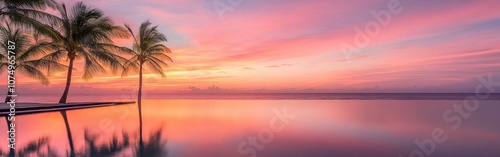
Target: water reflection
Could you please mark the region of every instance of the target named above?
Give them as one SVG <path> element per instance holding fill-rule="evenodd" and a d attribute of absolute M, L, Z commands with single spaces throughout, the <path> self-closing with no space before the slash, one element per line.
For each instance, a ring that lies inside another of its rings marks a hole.
<path fill-rule="evenodd" d="M 162 128 L 160 128 L 150 134 L 147 140 L 143 142 L 143 151 L 140 151 L 140 145 L 139 140 L 135 140 L 125 132 L 121 133 L 121 137 L 118 139 L 119 134 L 114 134 L 111 139 L 106 140 L 101 135 L 93 133 L 87 130 L 84 131 L 85 145 L 82 149 L 75 151 L 69 150 L 66 152 L 75 152 L 75 154 L 71 154 L 69 153 L 63 156 L 93 157 L 127 156 L 131 155 L 137 157 L 163 157 L 167 156 L 166 141 L 162 135 Z M 43 157 L 58 157 L 62 155 L 57 154 L 57 150 L 50 145 L 50 138 L 45 136 L 29 141 L 26 145 L 18 146 L 17 145 L 15 153 L 7 153 L 0 149 L 0 156 L 7 156 L 28 157 L 32 156 Z"/>
<path fill-rule="evenodd" d="M 141 144 L 140 140 L 135 140 L 129 136 L 129 133 L 123 132 L 120 139 L 116 133 L 109 141 L 101 142 L 99 144 L 100 138 L 101 138 L 99 134 L 93 134 L 89 131 L 85 129 L 85 141 L 86 145 L 85 148 L 77 153 L 77 156 L 88 157 L 111 156 L 123 156 L 129 152 L 134 152 L 132 156 L 141 157 L 162 157 L 167 156 L 166 144 L 166 140 L 162 136 L 162 129 L 160 128 L 150 134 L 147 141 L 145 141 Z M 141 150 L 141 145 L 143 146 Z"/>
<path fill-rule="evenodd" d="M 60 112 L 63 118 L 65 125 L 67 135 L 68 139 L 68 141 L 70 148 L 70 152 L 69 156 L 72 157 L 74 157 L 75 156 L 74 145 L 72 136 L 70 127 L 67 117 L 66 110 L 64 110 L 60 111 Z"/>
<path fill-rule="evenodd" d="M 449 127 L 454 123 L 443 121 L 443 112 L 453 108 L 453 105 L 462 101 L 346 101 L 252 100 L 145 100 L 142 109 L 144 136 L 144 142 L 141 149 L 139 133 L 140 129 L 136 104 L 112 107 L 67 111 L 66 120 L 61 113 L 56 112 L 16 117 L 18 151 L 25 147 L 30 143 L 44 137 L 49 137 L 50 141 L 37 148 L 42 155 L 51 156 L 48 152 L 54 152 L 58 156 L 71 156 L 71 151 L 64 121 L 68 122 L 71 130 L 75 156 L 167 156 L 166 137 L 168 135 L 168 156 L 200 156 L 245 157 L 250 155 L 238 152 L 238 147 L 243 141 L 248 143 L 244 150 L 257 149 L 257 156 L 277 157 L 282 156 L 292 157 L 311 156 L 357 156 L 361 157 L 378 156 L 407 156 L 412 150 L 420 148 L 414 143 L 415 139 L 423 140 L 431 137 L 434 128 L 443 128 L 449 138 L 447 142 L 436 145 L 434 156 L 452 156 L 456 157 L 479 156 L 500 156 L 498 149 L 500 145 L 499 101 L 482 101 L 480 108 L 464 120 L 460 129 L 454 130 Z M 274 109 L 284 112 L 286 107 L 286 113 L 299 115 L 280 132 L 273 133 L 273 140 L 268 143 L 258 142 L 266 148 L 259 150 L 247 140 L 254 137 L 260 138 L 262 129 L 269 128 L 269 124 L 275 116 Z M 0 134 L 0 143 L 6 143 L 6 132 Z M 8 155 L 8 149 L 5 144 L 2 148 L 2 156 Z M 0 126 L 0 131 L 6 131 L 6 125 L 4 121 Z M 37 151 L 31 151 L 31 156 L 36 156 Z M 18 157 L 20 152 L 15 152 Z"/>
<path fill-rule="evenodd" d="M 130 141 L 128 133 L 122 133 L 122 137 L 120 142 L 117 136 L 118 135 L 113 135 L 112 139 L 109 141 L 105 143 L 98 144 L 97 142 L 101 135 L 97 134 L 93 134 L 91 133 L 87 130 L 84 131 L 85 145 L 86 143 L 85 149 L 78 153 L 79 155 L 77 156 L 85 156 L 83 157 L 92 156 L 113 156 L 118 154 L 130 146 Z"/>
<path fill-rule="evenodd" d="M 46 157 L 57 157 L 56 150 L 51 147 L 49 143 L 50 139 L 49 137 L 41 137 L 39 138 L 31 141 L 26 144 L 27 145 L 21 146 L 17 146 L 16 151 L 9 149 L 9 153 L 8 154 L 4 154 L 3 150 L 0 150 L 0 155 L 3 156 L 15 156 L 16 153 L 18 157 L 27 157 L 31 156 Z"/>
<path fill-rule="evenodd" d="M 64 155 L 58 154 L 58 151 L 50 145 L 50 137 L 46 136 L 40 136 L 39 138 L 28 141 L 25 145 L 16 145 L 16 149 L 8 149 L 8 151 L 0 149 L 0 156 L 17 157 L 28 157 L 32 156 L 43 157 L 57 157 L 61 156 L 78 157 L 98 157 L 121 156 L 148 157 L 163 157 L 167 156 L 167 141 L 163 135 L 163 125 L 152 131 L 149 136 L 144 140 L 141 133 L 140 138 L 136 136 L 130 136 L 130 134 L 137 134 L 137 131 L 131 133 L 126 131 L 124 131 L 120 134 L 116 133 L 110 136 L 108 135 L 102 135 L 99 131 L 98 133 L 89 131 L 94 127 L 90 127 L 83 131 L 84 143 L 84 147 L 75 149 L 75 145 L 70 125 L 71 123 L 68 119 L 68 115 L 66 109 L 58 112 L 61 114 L 61 118 L 64 122 L 64 126 L 69 148 Z M 139 128 L 133 130 L 142 130 L 142 125 L 139 125 Z M 124 128 L 121 130 L 127 130 Z"/>
<path fill-rule="evenodd" d="M 166 147 L 167 141 L 163 138 L 162 133 L 163 128 L 160 128 L 149 136 L 148 140 L 142 143 L 141 143 L 137 146 L 135 146 L 135 156 L 140 157 L 162 157 L 167 156 L 167 151 Z"/>
<path fill-rule="evenodd" d="M 11 124 L 11 121 L 8 120 L 8 116 L 6 114 L 4 117 L 6 121 L 6 128 L 9 129 Z M 6 155 L 6 156 L 13 157 L 14 157 L 15 153 L 16 152 L 12 149 L 9 149 L 9 153 L 7 154 Z M 7 137 L 11 136 L 10 135 L 9 131 L 8 133 L 7 131 Z M 3 155 L 3 153 L 1 149 L 0 150 L 0 155 Z M 10 145 L 10 142 L 9 143 Z"/>

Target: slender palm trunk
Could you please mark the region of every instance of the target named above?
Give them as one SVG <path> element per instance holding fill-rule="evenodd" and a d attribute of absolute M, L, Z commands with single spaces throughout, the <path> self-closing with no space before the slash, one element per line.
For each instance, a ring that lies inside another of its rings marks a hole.
<path fill-rule="evenodd" d="M 8 87 L 7 90 L 7 94 L 4 102 L 6 103 L 10 102 L 10 101 L 12 97 L 11 94 L 12 96 L 13 92 L 11 92 L 10 87 Z M 13 74 L 12 77 L 14 77 L 15 79 L 15 77 Z M 11 76 L 10 74 L 7 76 Z M 8 86 L 10 85 L 6 85 Z M 15 73 L 15 70 L 14 71 Z M 9 78 L 10 80 L 10 77 Z M 10 84 L 10 81 L 9 82 Z"/>
<path fill-rule="evenodd" d="M 142 109 L 141 105 L 142 95 L 142 72 L 143 70 L 142 65 L 144 64 L 140 63 L 139 80 L 138 98 L 138 102 L 139 120 L 139 127 L 140 127 L 139 131 L 140 135 L 139 144 L 139 149 L 141 156 L 144 152 L 143 151 L 144 144 L 143 143 L 142 123 Z"/>
<path fill-rule="evenodd" d="M 9 147 L 9 152 L 8 157 L 15 157 L 15 153 L 14 149 L 10 149 Z M 7 123 L 7 131 L 10 127 L 11 123 L 12 122 L 8 120 L 8 114 L 7 116 L 6 114 L 5 119 Z M 10 135 L 9 132 L 7 132 L 7 137 L 11 136 Z"/>
<path fill-rule="evenodd" d="M 10 88 L 7 88 L 7 94 L 4 102 L 6 103 L 10 102 L 10 101 L 12 97 L 10 96 L 14 93 L 10 91 Z M 9 152 L 8 157 L 15 157 L 15 153 L 14 149 L 9 149 Z M 7 131 L 10 127 L 11 123 L 12 122 L 8 120 L 8 114 L 7 116 L 6 114 L 5 119 L 7 123 Z M 8 132 L 7 137 L 11 136 L 10 135 Z M 7 103 L 6 105 L 8 105 Z"/>
<path fill-rule="evenodd" d="M 59 103 L 66 103 L 67 97 L 68 95 L 71 82 L 71 79 L 73 67 L 74 58 L 70 57 L 69 57 L 70 59 L 67 76 L 67 80 L 65 89 L 61 98 L 60 99 Z M 61 111 L 60 112 L 64 120 L 69 143 L 70 147 L 70 156 L 72 157 L 76 156 L 75 151 L 74 153 L 74 148 L 72 136 L 69 124 L 65 110 Z"/>
<path fill-rule="evenodd" d="M 62 96 L 59 101 L 59 103 L 66 103 L 67 97 L 68 95 L 71 82 L 73 66 L 74 58 L 72 59 L 70 56 L 70 61 L 68 69 L 67 78 L 66 86 Z"/>
<path fill-rule="evenodd" d="M 65 123 L 68 139 L 68 140 L 70 147 L 70 156 L 72 157 L 76 156 L 74 149 L 74 146 L 71 132 L 67 116 L 66 111 L 67 110 L 62 110 L 64 111 L 60 111 L 60 112 L 63 117 Z"/>
<path fill-rule="evenodd" d="M 9 102 L 11 97 L 9 96 L 13 94 L 9 89 L 8 87 L 7 91 L 7 94 L 4 102 L 6 103 Z"/>

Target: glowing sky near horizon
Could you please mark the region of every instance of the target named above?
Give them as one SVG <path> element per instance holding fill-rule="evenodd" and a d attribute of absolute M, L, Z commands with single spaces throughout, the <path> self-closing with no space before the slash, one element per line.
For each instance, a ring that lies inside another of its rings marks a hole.
<path fill-rule="evenodd" d="M 364 32 L 366 24 L 377 22 L 371 11 L 379 12 L 388 9 L 388 4 L 395 3 L 388 0 L 355 1 L 351 0 L 279 0 L 275 1 L 255 0 L 242 0 L 241 4 L 232 6 L 224 0 L 217 0 L 231 8 L 221 18 L 213 4 L 214 0 L 89 0 L 84 3 L 101 9 L 118 24 L 128 23 L 136 30 L 140 23 L 148 19 L 167 35 L 169 41 L 165 44 L 172 49 L 174 62 L 166 69 L 167 79 L 162 79 L 152 75 L 146 75 L 146 86 L 156 91 L 172 91 L 187 90 L 191 87 L 204 88 L 212 85 L 237 91 L 259 90 L 316 92 L 320 91 L 342 92 L 385 92 L 389 91 L 408 92 L 474 92 L 478 76 L 500 75 L 500 12 L 500 1 L 490 0 L 446 0 L 442 1 L 420 0 L 400 0 L 399 14 L 392 14 L 387 26 L 382 26 L 379 33 L 369 37 L 370 43 L 358 48 L 360 53 L 349 53 L 351 57 L 347 59 L 340 46 L 342 43 L 353 45 L 357 36 L 355 29 L 359 28 Z M 126 78 L 109 74 L 101 74 L 88 81 L 81 80 L 81 67 L 75 67 L 78 69 L 73 76 L 72 92 L 88 88 L 106 90 L 116 90 L 137 86 L 137 76 L 133 75 Z M 51 85 L 46 87 L 31 79 L 19 75 L 19 88 L 36 89 L 32 91 L 45 91 L 50 88 L 60 94 L 64 85 L 66 72 L 61 72 L 51 76 Z M 132 40 L 115 40 L 118 45 L 129 46 Z M 76 2 L 65 0 L 70 6 Z"/>

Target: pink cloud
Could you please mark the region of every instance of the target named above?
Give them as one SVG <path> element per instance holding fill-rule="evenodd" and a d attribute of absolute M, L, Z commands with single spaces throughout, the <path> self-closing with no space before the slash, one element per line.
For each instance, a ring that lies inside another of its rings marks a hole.
<path fill-rule="evenodd" d="M 300 1 L 279 2 L 275 1 L 245 1 L 224 14 L 224 20 L 220 19 L 210 1 L 184 0 L 162 1 L 158 0 L 136 1 L 101 1 L 94 0 L 84 2 L 101 9 L 119 24 L 127 23 L 136 29 L 141 22 L 149 19 L 165 33 L 169 39 L 168 46 L 172 48 L 174 61 L 166 71 L 169 78 L 163 81 L 162 89 L 175 90 L 193 86 L 203 87 L 214 84 L 222 87 L 235 88 L 259 88 L 263 86 L 279 89 L 337 88 L 352 85 L 367 88 L 377 85 L 388 88 L 407 88 L 404 82 L 413 82 L 418 86 L 432 87 L 465 83 L 471 86 L 471 78 L 493 72 L 500 67 L 492 58 L 498 57 L 499 52 L 498 41 L 500 12 L 497 11 L 498 1 L 401 1 L 403 11 L 399 14 L 393 15 L 390 24 L 381 30 L 379 35 L 371 38 L 371 43 L 361 49 L 360 53 L 347 60 L 338 46 L 342 43 L 352 44 L 355 36 L 354 27 L 363 28 L 366 23 L 375 20 L 369 11 L 386 9 L 388 1 L 383 0 L 355 2 L 345 0 L 333 1 L 326 0 L 312 2 Z M 117 80 L 110 74 L 101 74 L 96 79 L 86 82 L 79 79 L 81 72 L 77 71 L 74 76 L 76 86 L 85 84 L 94 87 L 105 87 L 110 84 L 121 87 L 120 84 L 135 84 L 137 79 L 133 76 Z M 60 86 L 64 79 L 64 72 L 53 76 L 54 86 Z M 119 45 L 128 46 L 131 40 L 115 40 Z M 269 69 L 265 66 L 294 64 L 291 66 L 278 66 Z M 28 85 L 37 83 L 26 78 Z M 70 5 L 75 2 L 67 1 Z"/>

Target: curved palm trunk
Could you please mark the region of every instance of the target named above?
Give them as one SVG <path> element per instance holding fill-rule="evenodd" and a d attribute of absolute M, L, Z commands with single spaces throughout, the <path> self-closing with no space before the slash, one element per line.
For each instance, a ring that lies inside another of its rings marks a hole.
<path fill-rule="evenodd" d="M 9 96 L 13 94 L 14 93 L 10 92 L 9 87 L 7 90 L 7 94 L 4 102 L 6 103 L 9 102 L 11 97 Z"/>
<path fill-rule="evenodd" d="M 66 110 L 62 110 L 64 111 L 60 111 L 61 115 L 62 115 L 64 120 L 67 133 L 69 145 L 70 145 L 70 157 L 72 157 L 76 156 L 74 149 L 74 146 L 71 132 L 69 124 L 66 113 Z"/>
<path fill-rule="evenodd" d="M 12 97 L 10 96 L 14 93 L 9 90 L 11 88 L 9 87 L 7 89 L 7 94 L 4 102 L 6 103 L 10 102 L 10 101 Z M 16 75 L 13 75 L 12 76 L 15 78 L 14 76 Z M 11 76 L 10 74 L 7 76 Z M 6 85 L 8 86 L 10 85 Z M 10 77 L 9 78 L 10 80 Z"/>
<path fill-rule="evenodd" d="M 140 129 L 139 133 L 140 133 L 139 145 L 139 149 L 141 156 L 144 152 L 143 153 L 144 146 L 143 141 L 142 124 L 142 113 L 141 108 L 142 90 L 142 73 L 143 69 L 142 67 L 142 63 L 140 63 L 139 81 L 138 98 L 138 103 L 139 121 L 139 125 Z"/>
<path fill-rule="evenodd" d="M 73 67 L 73 61 L 75 60 L 70 58 L 70 61 L 68 69 L 67 80 L 65 89 L 62 96 L 59 101 L 59 103 L 66 103 L 67 97 L 68 95 L 71 82 L 71 79 Z"/>
<path fill-rule="evenodd" d="M 14 149 L 10 149 L 9 147 L 9 152 L 8 157 L 15 157 L 15 153 Z M 11 124 L 11 121 L 8 120 L 8 114 L 7 116 L 6 114 L 5 119 L 7 123 L 7 129 L 9 129 Z M 9 137 L 9 133 L 7 131 L 7 137 Z"/>
<path fill-rule="evenodd" d="M 66 86 L 62 96 L 59 101 L 59 103 L 66 103 L 67 97 L 68 95 L 71 82 L 74 58 L 71 58 L 70 56 L 70 60 L 68 69 Z M 65 125 L 68 138 L 68 140 L 70 147 L 70 156 L 72 157 L 76 156 L 75 151 L 74 153 L 74 148 L 72 136 L 69 124 L 65 110 L 61 111 L 60 112 L 64 120 Z"/>
<path fill-rule="evenodd" d="M 9 90 L 11 88 L 7 88 L 7 94 L 4 102 L 6 103 L 10 102 L 10 101 L 12 97 L 10 96 L 14 93 Z M 15 157 L 15 153 L 16 154 L 14 150 L 15 149 L 9 149 L 8 157 Z M 7 116 L 6 114 L 5 119 L 7 123 L 7 129 L 9 129 L 11 124 L 11 121 L 8 120 L 8 114 Z M 8 132 L 7 137 L 9 137 L 9 133 Z M 8 105 L 7 103 L 6 105 Z"/>

